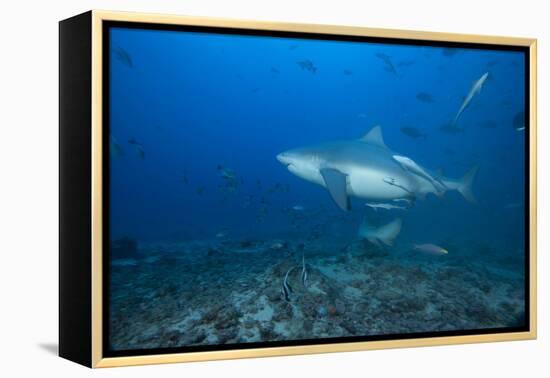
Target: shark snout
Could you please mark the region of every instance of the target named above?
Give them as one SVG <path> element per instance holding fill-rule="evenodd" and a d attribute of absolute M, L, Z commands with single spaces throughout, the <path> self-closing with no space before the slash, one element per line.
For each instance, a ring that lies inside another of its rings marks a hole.
<path fill-rule="evenodd" d="M 278 161 L 284 165 L 287 166 L 290 164 L 292 159 L 291 158 L 287 153 L 283 152 L 278 154 L 277 155 L 276 157 Z"/>

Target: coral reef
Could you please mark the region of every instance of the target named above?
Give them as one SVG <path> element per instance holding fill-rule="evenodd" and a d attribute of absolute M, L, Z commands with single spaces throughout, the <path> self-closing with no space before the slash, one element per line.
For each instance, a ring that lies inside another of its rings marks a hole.
<path fill-rule="evenodd" d="M 135 257 L 135 242 L 127 239 L 117 242 L 111 267 L 110 298 L 110 346 L 114 350 L 239 343 L 439 331 L 468 330 L 517 326 L 525 322 L 523 279 L 522 271 L 507 270 L 505 266 L 489 265 L 481 261 L 437 257 L 418 259 L 403 251 L 390 254 L 383 249 L 361 242 L 333 249 L 320 241 L 301 243 L 274 241 L 225 241 L 214 246 L 211 241 L 172 244 L 140 245 L 141 257 Z M 293 290 L 287 303 L 281 294 L 281 286 L 285 273 L 293 266 L 299 267 L 289 273 L 288 281 Z M 308 273 L 307 286 L 300 279 L 302 253 L 305 253 Z M 117 259 L 127 259 L 131 250 L 136 263 L 120 264 Z"/>

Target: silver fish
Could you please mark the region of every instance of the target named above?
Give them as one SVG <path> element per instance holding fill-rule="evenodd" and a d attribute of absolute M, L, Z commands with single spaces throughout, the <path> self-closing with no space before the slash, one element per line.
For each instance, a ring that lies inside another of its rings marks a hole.
<path fill-rule="evenodd" d="M 484 83 L 487 79 L 489 75 L 489 72 L 486 72 L 475 82 L 474 83 L 468 94 L 464 100 L 462 104 L 453 121 L 453 125 L 456 125 L 458 119 L 463 112 L 470 103 L 475 95 L 479 93 L 481 90 Z"/>
<path fill-rule="evenodd" d="M 417 250 L 428 254 L 439 255 L 444 255 L 448 254 L 448 250 L 445 249 L 437 245 L 429 243 L 425 243 L 427 244 L 414 244 L 412 249 Z"/>
<path fill-rule="evenodd" d="M 514 129 L 518 131 L 522 131 L 525 130 L 525 112 L 521 111 L 523 112 L 518 112 L 514 117 L 513 121 L 513 125 Z"/>
<path fill-rule="evenodd" d="M 380 209 L 391 210 L 393 209 L 398 210 L 406 210 L 407 208 L 403 206 L 395 205 L 388 203 L 366 203 L 365 205 L 375 210 L 376 212 L 380 207 Z"/>
<path fill-rule="evenodd" d="M 282 287 L 281 289 L 281 293 L 283 297 L 286 302 L 290 302 L 290 294 L 294 292 L 292 288 L 288 282 L 288 278 L 290 273 L 295 267 L 291 267 L 287 272 L 283 281 Z"/>
<path fill-rule="evenodd" d="M 431 182 L 435 189 L 437 194 L 442 192 L 445 193 L 446 189 L 443 183 L 433 177 L 424 169 L 411 159 L 405 156 L 395 155 L 393 157 L 402 167 L 410 172 L 419 176 Z"/>

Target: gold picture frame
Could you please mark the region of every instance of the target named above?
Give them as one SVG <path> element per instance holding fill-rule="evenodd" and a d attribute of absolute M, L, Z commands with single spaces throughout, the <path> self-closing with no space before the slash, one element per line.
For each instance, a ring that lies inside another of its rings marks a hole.
<path fill-rule="evenodd" d="M 537 184 L 536 155 L 536 95 L 536 65 L 537 43 L 535 39 L 429 32 L 342 26 L 252 21 L 139 13 L 115 12 L 94 10 L 86 14 L 86 25 L 90 25 L 91 89 L 90 100 L 90 138 L 91 166 L 90 170 L 91 198 L 89 203 L 91 219 L 90 240 L 90 260 L 86 260 L 90 270 L 91 288 L 89 308 L 91 312 L 86 321 L 91 321 L 89 332 L 89 358 L 82 362 L 60 343 L 60 355 L 94 368 L 211 360 L 308 354 L 315 353 L 342 352 L 392 348 L 428 346 L 535 339 L 537 334 L 536 261 Z M 264 348 L 131 356 L 125 357 L 103 357 L 103 269 L 102 251 L 103 247 L 102 223 L 103 215 L 103 174 L 102 169 L 103 147 L 103 85 L 103 24 L 109 21 L 142 23 L 232 28 L 271 31 L 278 31 L 323 34 L 387 38 L 396 38 L 402 40 L 453 42 L 526 47 L 529 52 L 529 158 L 530 209 L 529 224 L 529 331 L 520 332 L 420 338 L 396 340 L 353 342 L 299 346 L 268 347 Z M 61 279 L 61 290 L 69 283 L 68 279 Z M 67 311 L 62 302 L 60 311 Z M 64 315 L 64 322 L 73 315 Z M 66 333 L 60 339 L 72 337 Z"/>

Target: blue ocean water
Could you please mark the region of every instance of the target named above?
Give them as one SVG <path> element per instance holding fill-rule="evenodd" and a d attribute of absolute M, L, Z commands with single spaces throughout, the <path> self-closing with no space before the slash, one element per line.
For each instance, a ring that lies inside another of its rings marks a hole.
<path fill-rule="evenodd" d="M 112 28 L 110 32 L 110 236 L 112 247 L 110 347 L 117 350 L 240 343 L 512 327 L 524 325 L 525 155 L 524 105 L 525 101 L 525 71 L 523 51 L 475 49 L 137 29 Z M 407 210 L 375 210 L 365 205 L 366 199 L 352 198 L 349 213 L 338 208 L 325 188 L 292 175 L 275 157 L 288 149 L 338 140 L 357 140 L 379 124 L 386 146 L 438 175 L 459 179 L 474 166 L 479 168 L 472 187 L 477 203 L 469 203 L 456 191 L 416 198 Z M 403 223 L 393 245 L 377 245 L 358 238 L 359 225 L 365 221 L 377 228 L 399 217 Z M 475 82 L 488 72 L 488 77 L 454 125 L 453 120 Z M 433 243 L 448 252 L 443 257 L 413 249 L 415 244 Z M 284 292 L 285 275 L 302 290 L 286 299 Z M 310 274 L 309 284 L 300 284 L 298 274 L 305 267 Z"/>

